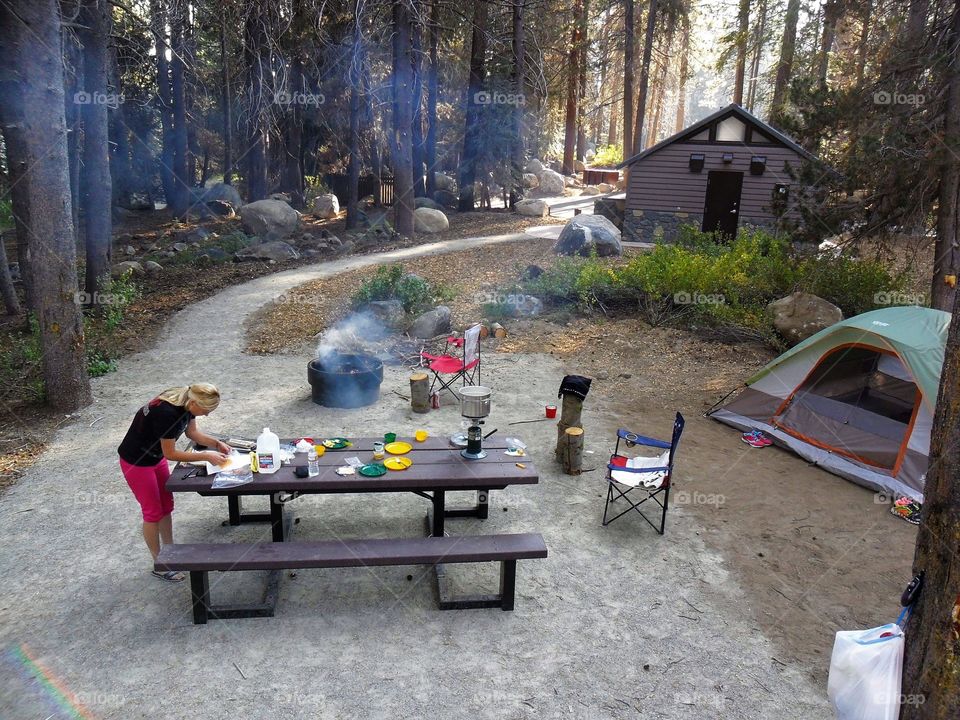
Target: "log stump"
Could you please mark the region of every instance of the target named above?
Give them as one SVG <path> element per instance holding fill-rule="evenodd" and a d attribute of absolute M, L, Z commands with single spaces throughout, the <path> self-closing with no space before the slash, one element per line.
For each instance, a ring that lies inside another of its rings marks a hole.
<path fill-rule="evenodd" d="M 557 442 L 555 450 L 555 456 L 557 460 L 562 462 L 562 455 L 565 431 L 569 428 L 574 427 L 582 428 L 582 423 L 581 418 L 583 403 L 583 399 L 575 395 L 566 392 L 563 396 L 560 420 L 557 425 Z"/>
<path fill-rule="evenodd" d="M 414 413 L 426 413 L 430 411 L 431 407 L 429 389 L 430 389 L 429 376 L 427 373 L 416 373 L 410 376 L 411 405 Z"/>
<path fill-rule="evenodd" d="M 563 440 L 562 456 L 561 461 L 564 473 L 570 475 L 579 475 L 582 471 L 582 459 L 584 443 L 584 430 L 580 427 L 570 427 L 565 430 Z"/>

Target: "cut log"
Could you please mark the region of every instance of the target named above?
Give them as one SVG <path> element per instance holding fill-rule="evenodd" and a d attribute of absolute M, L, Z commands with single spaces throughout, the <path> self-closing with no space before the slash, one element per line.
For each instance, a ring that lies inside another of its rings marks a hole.
<path fill-rule="evenodd" d="M 482 323 L 480 331 L 480 339 L 486 339 L 490 334 L 490 329 L 488 324 Z"/>
<path fill-rule="evenodd" d="M 555 452 L 556 460 L 562 462 L 562 449 L 565 431 L 569 428 L 574 427 L 582 427 L 581 415 L 582 413 L 583 399 L 567 392 L 563 397 L 560 420 L 557 426 L 557 442 Z"/>
<path fill-rule="evenodd" d="M 570 427 L 565 430 L 563 438 L 562 463 L 563 471 L 569 475 L 579 475 L 582 471 L 582 458 L 584 443 L 584 430 L 580 427 Z"/>
<path fill-rule="evenodd" d="M 431 409 L 429 392 L 430 388 L 429 377 L 428 373 L 416 373 L 410 376 L 411 404 L 413 411 L 417 413 L 427 413 Z"/>
<path fill-rule="evenodd" d="M 507 331 L 501 324 L 497 323 L 492 323 L 490 327 L 490 332 L 493 334 L 495 338 L 499 339 L 503 338 L 507 336 Z"/>

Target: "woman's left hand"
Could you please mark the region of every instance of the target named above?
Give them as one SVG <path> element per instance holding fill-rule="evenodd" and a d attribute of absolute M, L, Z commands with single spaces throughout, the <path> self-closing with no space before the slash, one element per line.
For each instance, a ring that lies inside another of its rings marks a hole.
<path fill-rule="evenodd" d="M 233 448 L 232 448 L 224 442 L 221 441 L 217 441 L 216 445 L 219 452 L 229 455 L 233 452 Z"/>

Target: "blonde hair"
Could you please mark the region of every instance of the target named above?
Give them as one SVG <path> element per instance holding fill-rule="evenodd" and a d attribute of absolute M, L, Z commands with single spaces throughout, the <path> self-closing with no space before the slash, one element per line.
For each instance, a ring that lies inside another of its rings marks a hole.
<path fill-rule="evenodd" d="M 158 395 L 158 399 L 179 407 L 184 407 L 188 401 L 192 401 L 205 410 L 212 411 L 220 404 L 220 393 L 216 386 L 208 383 L 196 383 L 185 387 L 176 387 L 168 389 Z"/>

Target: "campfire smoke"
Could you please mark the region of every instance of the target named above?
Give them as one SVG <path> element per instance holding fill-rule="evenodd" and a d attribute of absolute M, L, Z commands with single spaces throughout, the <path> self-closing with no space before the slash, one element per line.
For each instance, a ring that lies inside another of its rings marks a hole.
<path fill-rule="evenodd" d="M 366 312 L 352 313 L 321 333 L 315 355 L 316 360 L 322 365 L 328 365 L 336 355 L 345 353 L 378 355 L 382 349 L 382 342 L 390 333 L 380 320 L 371 313 Z"/>

